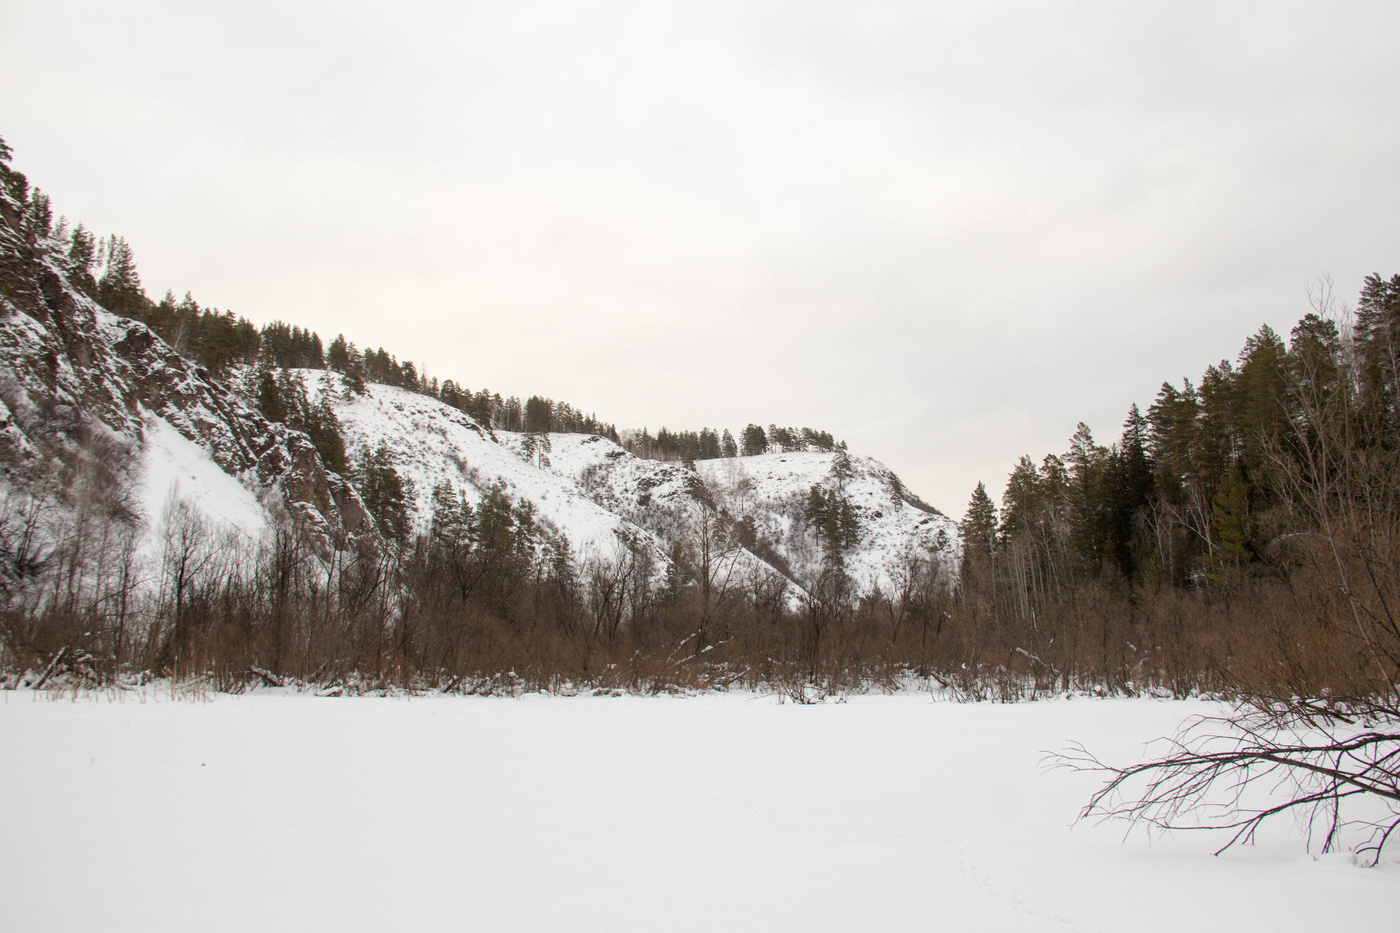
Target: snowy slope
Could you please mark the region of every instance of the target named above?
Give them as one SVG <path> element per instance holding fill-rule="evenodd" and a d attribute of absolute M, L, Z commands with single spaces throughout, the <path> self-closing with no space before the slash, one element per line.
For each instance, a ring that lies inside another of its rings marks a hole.
<path fill-rule="evenodd" d="M 346 392 L 343 377 L 333 372 L 303 370 L 299 372 L 313 401 L 327 395 L 343 429 L 347 450 L 353 458 L 361 447 L 374 448 L 385 442 L 394 454 L 396 470 L 414 484 L 416 526 L 425 531 L 431 521 L 433 488 L 445 482 L 475 506 L 493 486 L 499 486 L 512 498 L 531 502 L 542 525 L 566 535 L 575 557 L 583 562 L 594 556 L 608 561 L 621 555 L 630 539 L 650 547 L 658 566 L 665 566 L 665 553 L 659 542 L 641 528 L 591 501 L 569 480 L 534 465 L 510 447 L 499 443 L 469 416 L 430 397 L 383 385 L 368 385 L 363 396 Z"/>
<path fill-rule="evenodd" d="M 163 419 L 152 415 L 145 424 L 138 495 L 146 522 L 146 552 L 154 553 L 159 526 L 164 512 L 172 500 L 183 500 L 192 504 L 217 531 L 231 531 L 246 540 L 257 541 L 268 526 L 268 511 L 252 490 L 221 468 L 207 450 L 185 437 L 180 431 Z"/>
<path fill-rule="evenodd" d="M 696 473 L 675 464 L 638 458 L 609 440 L 595 435 L 550 434 L 548 449 L 531 451 L 526 435 L 486 429 L 469 416 L 430 397 L 383 385 L 367 385 L 365 395 L 350 394 L 340 374 L 306 369 L 298 372 L 313 401 L 328 396 L 344 430 L 349 453 L 387 443 L 400 473 L 414 482 L 416 526 L 425 530 L 430 522 L 432 490 L 444 481 L 476 505 L 486 490 L 499 485 L 513 498 L 531 502 L 545 525 L 567 536 L 577 558 L 616 558 L 627 540 L 647 540 L 660 568 L 675 545 L 690 546 L 708 508 L 730 522 L 751 516 L 757 532 L 754 549 L 728 548 L 722 575 L 794 585 L 794 598 L 820 574 L 823 556 L 815 534 L 804 525 L 803 512 L 809 490 L 814 483 L 838 491 L 852 504 L 860 518 L 860 538 L 843 558 L 857 596 L 901 591 L 911 565 L 942 573 L 945 582 L 955 573 L 960 549 L 956 523 L 918 502 L 887 467 L 869 458 L 849 457 L 852 476 L 842 479 L 833 475 L 834 453 L 790 453 L 699 462 Z"/>
<path fill-rule="evenodd" d="M 599 505 L 650 531 L 668 545 L 692 543 L 704 518 L 705 503 L 716 504 L 699 475 L 678 465 L 639 458 L 609 440 L 595 435 L 551 434 L 548 469 L 573 481 L 577 487 Z M 785 574 L 749 550 L 736 546 L 727 548 L 717 570 L 715 583 L 759 580 L 788 588 L 790 601 L 800 597 L 800 591 Z M 503 443 L 522 450 L 523 436 L 497 432 Z"/>
<path fill-rule="evenodd" d="M 691 512 L 704 486 L 697 475 L 676 465 L 636 457 L 608 439 L 595 435 L 551 434 L 548 467 L 555 474 L 568 479 L 600 506 L 652 531 L 670 543 L 685 533 Z M 524 436 L 509 432 L 496 432 L 502 443 L 523 454 Z"/>
<path fill-rule="evenodd" d="M 961 549 L 957 523 L 923 505 L 906 491 L 894 473 L 874 459 L 849 456 L 851 477 L 841 479 L 833 469 L 837 453 L 796 452 L 702 461 L 697 463 L 698 472 L 719 503 L 735 517 L 752 517 L 759 540 L 769 546 L 798 583 L 808 587 L 821 573 L 823 556 L 817 536 L 804 522 L 805 505 L 812 485 L 839 492 L 853 506 L 859 518 L 859 540 L 842 557 L 857 596 L 898 593 L 906 586 L 909 569 L 918 562 L 947 581 L 955 576 Z"/>

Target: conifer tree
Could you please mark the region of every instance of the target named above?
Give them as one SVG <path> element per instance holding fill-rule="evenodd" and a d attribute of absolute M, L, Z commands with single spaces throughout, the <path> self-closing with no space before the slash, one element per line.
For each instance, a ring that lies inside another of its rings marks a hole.
<path fill-rule="evenodd" d="M 259 412 L 269 421 L 283 423 L 287 417 L 287 409 L 275 380 L 270 369 L 263 368 L 258 375 L 257 406 Z"/>
<path fill-rule="evenodd" d="M 350 475 L 368 511 L 375 520 L 381 533 L 389 540 L 399 542 L 404 541 L 411 530 L 410 508 L 413 496 L 412 483 L 401 476 L 396 469 L 393 455 L 384 441 L 374 451 L 362 446 Z"/>
<path fill-rule="evenodd" d="M 97 245 L 94 237 L 80 222 L 73 231 L 68 253 L 68 259 L 72 270 L 70 274 L 75 286 L 90 297 L 97 298 L 97 283 L 93 275 L 93 269 L 97 262 Z"/>
<path fill-rule="evenodd" d="M 1239 428 L 1243 443 L 1246 476 L 1259 476 L 1266 466 L 1265 446 L 1288 433 L 1289 426 L 1283 402 L 1287 391 L 1286 349 L 1282 339 L 1266 324 L 1255 336 L 1248 339 L 1241 355 L 1238 376 L 1242 422 Z"/>
<path fill-rule="evenodd" d="M 49 197 L 36 187 L 31 198 L 30 209 L 27 214 L 27 231 L 31 240 L 44 240 L 50 236 L 53 219 L 52 206 Z"/>
<path fill-rule="evenodd" d="M 1081 422 L 1071 440 L 1071 448 L 1064 458 L 1069 472 L 1069 538 L 1071 546 L 1082 562 L 1095 574 L 1099 571 L 1108 555 L 1107 498 L 1105 494 L 1108 478 L 1109 452 L 1095 443 L 1087 425 Z"/>
<path fill-rule="evenodd" d="M 1363 416 L 1371 420 L 1393 445 L 1400 441 L 1400 274 L 1387 281 L 1375 273 L 1366 277 L 1357 308 L 1354 335 L 1359 376 Z"/>
<path fill-rule="evenodd" d="M 329 369 L 342 373 L 346 372 L 350 364 L 350 349 L 343 334 L 339 334 L 331 343 L 326 352 L 326 362 Z"/>
<path fill-rule="evenodd" d="M 97 301 L 113 313 L 129 317 L 139 317 L 145 308 L 146 301 L 137 272 L 133 252 L 124 238 L 112 235 L 105 244 L 106 268 L 97 285 Z"/>
<path fill-rule="evenodd" d="M 1215 548 L 1209 561 L 1215 580 L 1221 580 L 1228 571 L 1237 571 L 1251 559 L 1251 542 L 1248 492 L 1242 468 L 1237 463 L 1227 474 L 1213 500 L 1212 507 Z"/>
<path fill-rule="evenodd" d="M 995 550 L 998 525 L 997 509 L 980 480 L 971 497 L 961 526 L 964 543 L 964 550 L 961 573 L 964 586 L 975 586 L 990 573 L 993 554 Z"/>
<path fill-rule="evenodd" d="M 846 482 L 854 477 L 854 469 L 849 457 L 844 441 L 835 447 L 830 472 L 840 488 L 844 488 Z"/>
<path fill-rule="evenodd" d="M 469 535 L 473 521 L 473 509 L 454 488 L 450 481 L 444 480 L 434 487 L 432 494 L 432 513 L 431 536 L 450 544 L 459 544 L 464 542 Z"/>
<path fill-rule="evenodd" d="M 763 428 L 758 425 L 751 423 L 743 430 L 741 437 L 741 448 L 743 456 L 750 456 L 759 455 L 767 452 L 769 448 L 769 442 L 768 437 Z"/>
<path fill-rule="evenodd" d="M 1138 568 L 1137 556 L 1134 549 L 1135 527 L 1141 512 L 1147 507 L 1152 495 L 1153 469 L 1147 454 L 1149 426 L 1135 403 L 1130 409 L 1114 465 L 1111 511 L 1113 556 L 1119 570 L 1128 581 L 1135 579 Z"/>
<path fill-rule="evenodd" d="M 345 372 L 346 385 L 350 392 L 357 395 L 364 395 L 366 390 L 366 381 L 363 356 L 359 354 L 353 342 L 347 346 L 347 360 Z"/>

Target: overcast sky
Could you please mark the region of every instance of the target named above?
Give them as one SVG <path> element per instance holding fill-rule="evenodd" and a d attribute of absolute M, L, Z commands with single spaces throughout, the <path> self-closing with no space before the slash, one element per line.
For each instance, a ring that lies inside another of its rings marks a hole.
<path fill-rule="evenodd" d="M 750 421 L 821 427 L 892 466 L 916 492 L 958 518 L 979 478 L 998 496 L 1015 457 L 1063 450 L 1080 419 L 1104 442 L 1117 438 L 1129 404 L 1149 405 L 1163 379 L 1197 378 L 1265 322 L 1284 332 L 1307 310 L 1304 282 L 1326 272 L 1352 300 L 1366 272 L 1400 273 L 1400 4 L 1212 5 L 665 4 L 39 3 L 0 0 L 0 129 L 21 168 L 71 220 L 130 240 L 148 293 L 172 290 L 264 323 L 279 318 L 387 350 L 473 388 L 552 395 L 627 427 L 741 427 Z"/>

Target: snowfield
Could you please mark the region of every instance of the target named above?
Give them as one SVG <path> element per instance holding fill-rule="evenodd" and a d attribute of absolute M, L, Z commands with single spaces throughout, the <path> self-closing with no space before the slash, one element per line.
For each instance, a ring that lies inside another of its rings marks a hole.
<path fill-rule="evenodd" d="M 802 707 L 748 694 L 692 697 L 322 698 L 273 691 L 189 701 L 152 687 L 146 694 L 75 702 L 22 691 L 0 694 L 0 839 L 0 926 L 7 930 L 337 930 L 684 931 L 688 930 L 1231 931 L 1395 930 L 1400 911 L 1400 863 L 1393 854 L 1377 869 L 1356 868 L 1345 854 L 1312 858 L 1284 822 L 1252 846 L 1211 857 L 1217 837 L 1185 835 L 1151 841 L 1116 826 L 1069 826 L 1096 780 L 1090 775 L 1041 770 L 1042 751 L 1077 740 L 1111 759 L 1125 760 L 1208 703 L 1141 700 L 1061 700 L 1014 705 L 954 704 L 911 693 Z"/>

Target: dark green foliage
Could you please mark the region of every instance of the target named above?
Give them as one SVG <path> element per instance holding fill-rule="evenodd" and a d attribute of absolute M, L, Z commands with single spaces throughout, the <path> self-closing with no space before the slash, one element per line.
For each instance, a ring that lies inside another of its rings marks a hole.
<path fill-rule="evenodd" d="M 834 446 L 833 450 L 834 454 L 830 471 L 833 478 L 843 489 L 846 481 L 854 477 L 854 469 L 849 457 L 846 445 L 844 441 Z M 898 490 L 902 490 L 902 485 L 897 477 L 893 480 Z"/>
<path fill-rule="evenodd" d="M 524 413 L 524 431 L 534 433 L 547 433 L 553 431 L 553 405 L 551 400 L 538 396 L 532 396 L 525 402 Z"/>
<path fill-rule="evenodd" d="M 302 380 L 285 369 L 274 375 L 271 370 L 265 368 L 259 371 L 257 379 L 257 408 L 268 420 L 285 424 L 308 435 L 326 468 L 334 472 L 343 473 L 347 467 L 346 453 L 341 426 L 326 396 L 315 404 L 311 403 Z"/>
<path fill-rule="evenodd" d="M 30 207 L 27 218 L 27 231 L 31 240 L 38 240 L 50 236 L 54 219 L 50 198 L 35 187 L 31 198 Z"/>
<path fill-rule="evenodd" d="M 602 421 L 592 414 L 587 414 L 566 403 L 539 396 L 532 396 L 524 403 L 517 397 L 505 398 L 487 388 L 474 393 L 449 379 L 443 381 L 437 397 L 443 402 L 466 413 L 482 424 L 496 429 L 515 432 L 595 434 L 620 443 L 620 438 L 614 425 Z"/>
<path fill-rule="evenodd" d="M 285 423 L 287 416 L 287 406 L 283 400 L 276 380 L 271 371 L 265 369 L 258 374 L 257 407 L 260 413 L 271 422 Z"/>
<path fill-rule="evenodd" d="M 1252 539 L 1248 491 L 1242 466 L 1234 464 L 1213 498 L 1212 506 L 1214 549 L 1204 558 L 1207 569 L 1216 580 L 1220 580 L 1228 569 L 1237 572 L 1256 556 Z"/>
<path fill-rule="evenodd" d="M 179 302 L 168 290 L 159 304 L 152 304 L 148 302 L 128 315 L 145 323 L 181 354 L 199 363 L 217 379 L 227 376 L 232 366 L 254 363 L 258 358 L 260 337 L 255 327 L 246 319 L 211 308 L 201 308 L 188 292 Z"/>
<path fill-rule="evenodd" d="M 364 358 L 352 341 L 347 343 L 343 335 L 338 335 L 327 350 L 327 365 L 329 369 L 342 373 L 349 391 L 357 395 L 363 395 L 366 390 Z"/>
<path fill-rule="evenodd" d="M 1299 476 L 1313 432 L 1309 423 L 1331 405 L 1346 407 L 1350 392 L 1360 399 L 1355 435 L 1389 449 L 1400 447 L 1395 400 L 1398 377 L 1387 368 L 1396 357 L 1389 348 L 1400 347 L 1400 276 L 1388 281 L 1374 275 L 1366 279 L 1353 339 L 1349 345 L 1335 322 L 1315 313 L 1305 315 L 1292 330 L 1288 345 L 1267 325 L 1247 339 L 1235 363 L 1224 361 L 1208 367 L 1196 389 L 1189 380 L 1163 384 L 1145 416 L 1133 405 L 1117 446 L 1097 446 L 1087 426 L 1080 424 L 1063 459 L 1049 456 L 1040 468 L 1027 456 L 1014 467 L 1004 495 L 998 547 L 1020 542 L 1023 561 L 1025 580 L 1056 579 L 1068 572 L 1133 584 L 1154 581 L 1190 586 L 1260 571 L 1269 556 L 1264 527 L 1297 506 L 1280 489 L 1280 475 Z"/>
<path fill-rule="evenodd" d="M 96 298 L 98 289 L 97 282 L 93 275 L 93 270 L 97 263 L 97 249 L 95 237 L 80 222 L 73 232 L 67 255 L 70 271 L 70 277 L 75 288 L 92 298 Z"/>
<path fill-rule="evenodd" d="M 503 487 L 493 486 L 483 497 L 476 515 L 476 521 L 471 530 L 471 538 L 478 548 L 503 556 L 512 556 L 521 560 L 526 560 L 539 536 L 532 504 L 524 500 L 513 503 Z"/>
<path fill-rule="evenodd" d="M 809 527 L 814 529 L 822 546 L 824 557 L 827 563 L 838 566 L 842 563 L 844 552 L 859 541 L 860 523 L 858 514 L 848 499 L 838 489 L 828 490 L 815 483 L 809 491 L 804 511 L 804 520 Z"/>
<path fill-rule="evenodd" d="M 326 351 L 326 364 L 329 369 L 342 373 L 346 373 L 350 365 L 352 351 L 343 334 L 339 334 L 331 343 Z"/>
<path fill-rule="evenodd" d="M 347 465 L 345 446 L 340 424 L 327 399 L 323 398 L 318 404 L 305 409 L 292 419 L 289 426 L 306 433 L 312 442 L 326 468 L 337 473 L 344 473 Z"/>
<path fill-rule="evenodd" d="M 133 253 L 129 245 L 123 238 L 113 235 L 102 245 L 106 260 L 105 269 L 97 284 L 97 301 L 106 308 L 119 315 L 138 318 L 149 304 L 142 289 Z"/>
<path fill-rule="evenodd" d="M 662 427 L 654 437 L 645 429 L 628 437 L 623 443 L 624 447 L 637 456 L 656 460 L 689 462 L 692 466 L 695 460 L 714 459 L 725 455 L 719 433 L 711 428 L 703 428 L 698 432 L 690 431 L 674 432 Z"/>
<path fill-rule="evenodd" d="M 412 482 L 400 476 L 396 468 L 393 456 L 386 443 L 381 443 L 374 451 L 362 446 L 356 458 L 350 474 L 366 507 L 375 520 L 382 535 L 390 541 L 404 542 L 412 530 L 411 522 Z"/>
<path fill-rule="evenodd" d="M 9 164 L 13 153 L 4 140 L 0 138 L 0 185 L 3 185 L 4 192 L 18 204 L 25 205 L 28 199 L 28 180 L 23 174 L 13 169 Z"/>
<path fill-rule="evenodd" d="M 969 556 L 974 552 L 989 555 L 994 550 L 998 523 L 996 507 L 987 493 L 984 484 L 980 480 L 971 497 L 962 525 L 962 529 L 965 547 Z"/>
<path fill-rule="evenodd" d="M 1392 444 L 1400 443 L 1400 275 L 1394 275 L 1387 281 L 1376 273 L 1366 277 L 1357 309 L 1354 335 L 1357 363 L 1360 373 L 1360 391 L 1363 416 Z"/>
<path fill-rule="evenodd" d="M 627 438 L 622 445 L 637 456 L 651 459 L 691 463 L 695 461 L 740 456 L 753 456 L 771 451 L 790 452 L 812 451 L 831 452 L 844 448 L 829 432 L 806 428 L 786 428 L 771 426 L 767 431 L 757 424 L 749 424 L 741 433 L 739 443 L 727 429 L 722 432 L 707 427 L 697 431 L 672 431 L 663 427 L 654 436 L 645 428 Z"/>
<path fill-rule="evenodd" d="M 829 432 L 816 430 L 808 427 L 799 428 L 770 425 L 767 434 L 767 440 L 770 448 L 776 448 L 778 452 L 797 452 L 811 450 L 830 452 L 836 448 L 836 442 Z"/>
<path fill-rule="evenodd" d="M 1112 558 L 1119 572 L 1128 580 L 1135 579 L 1138 574 L 1135 538 L 1138 527 L 1150 505 L 1153 488 L 1153 468 L 1147 454 L 1148 424 L 1135 403 L 1130 410 L 1120 445 L 1113 458 L 1109 482 L 1109 538 Z"/>
<path fill-rule="evenodd" d="M 1239 448 L 1243 448 L 1243 464 L 1251 474 L 1260 474 L 1265 467 L 1266 447 L 1275 443 L 1287 432 L 1289 425 L 1284 401 L 1288 384 L 1286 362 L 1287 350 L 1281 338 L 1269 326 L 1263 326 L 1257 334 L 1247 340 L 1240 358 L 1240 367 L 1235 382 L 1238 395 L 1238 423 L 1234 426 Z"/>
<path fill-rule="evenodd" d="M 419 378 L 416 366 L 410 361 L 399 363 L 395 356 L 388 353 L 381 347 L 375 352 L 367 348 L 363 351 L 360 368 L 364 379 L 369 382 L 388 385 L 427 395 L 426 388 Z"/>
<path fill-rule="evenodd" d="M 280 368 L 326 369 L 326 364 L 321 339 L 316 333 L 277 320 L 263 327 L 260 335 L 262 355 L 270 365 Z"/>
<path fill-rule="evenodd" d="M 804 448 L 811 449 L 822 452 L 831 452 L 837 448 L 837 443 L 829 432 L 816 430 L 805 427 L 802 430 L 802 444 Z"/>
<path fill-rule="evenodd" d="M 694 576 L 680 542 L 674 542 L 668 555 L 670 560 L 662 590 L 658 598 L 663 605 L 674 606 L 679 602 L 684 592 L 694 581 Z"/>
<path fill-rule="evenodd" d="M 469 537 L 475 518 L 475 512 L 462 495 L 455 490 L 450 482 L 444 481 L 433 488 L 432 497 L 432 516 L 430 534 L 433 539 L 452 545 L 460 544 Z"/>
<path fill-rule="evenodd" d="M 740 443 L 742 456 L 752 456 L 766 453 L 769 448 L 769 440 L 763 428 L 756 424 L 750 423 L 742 433 Z"/>

